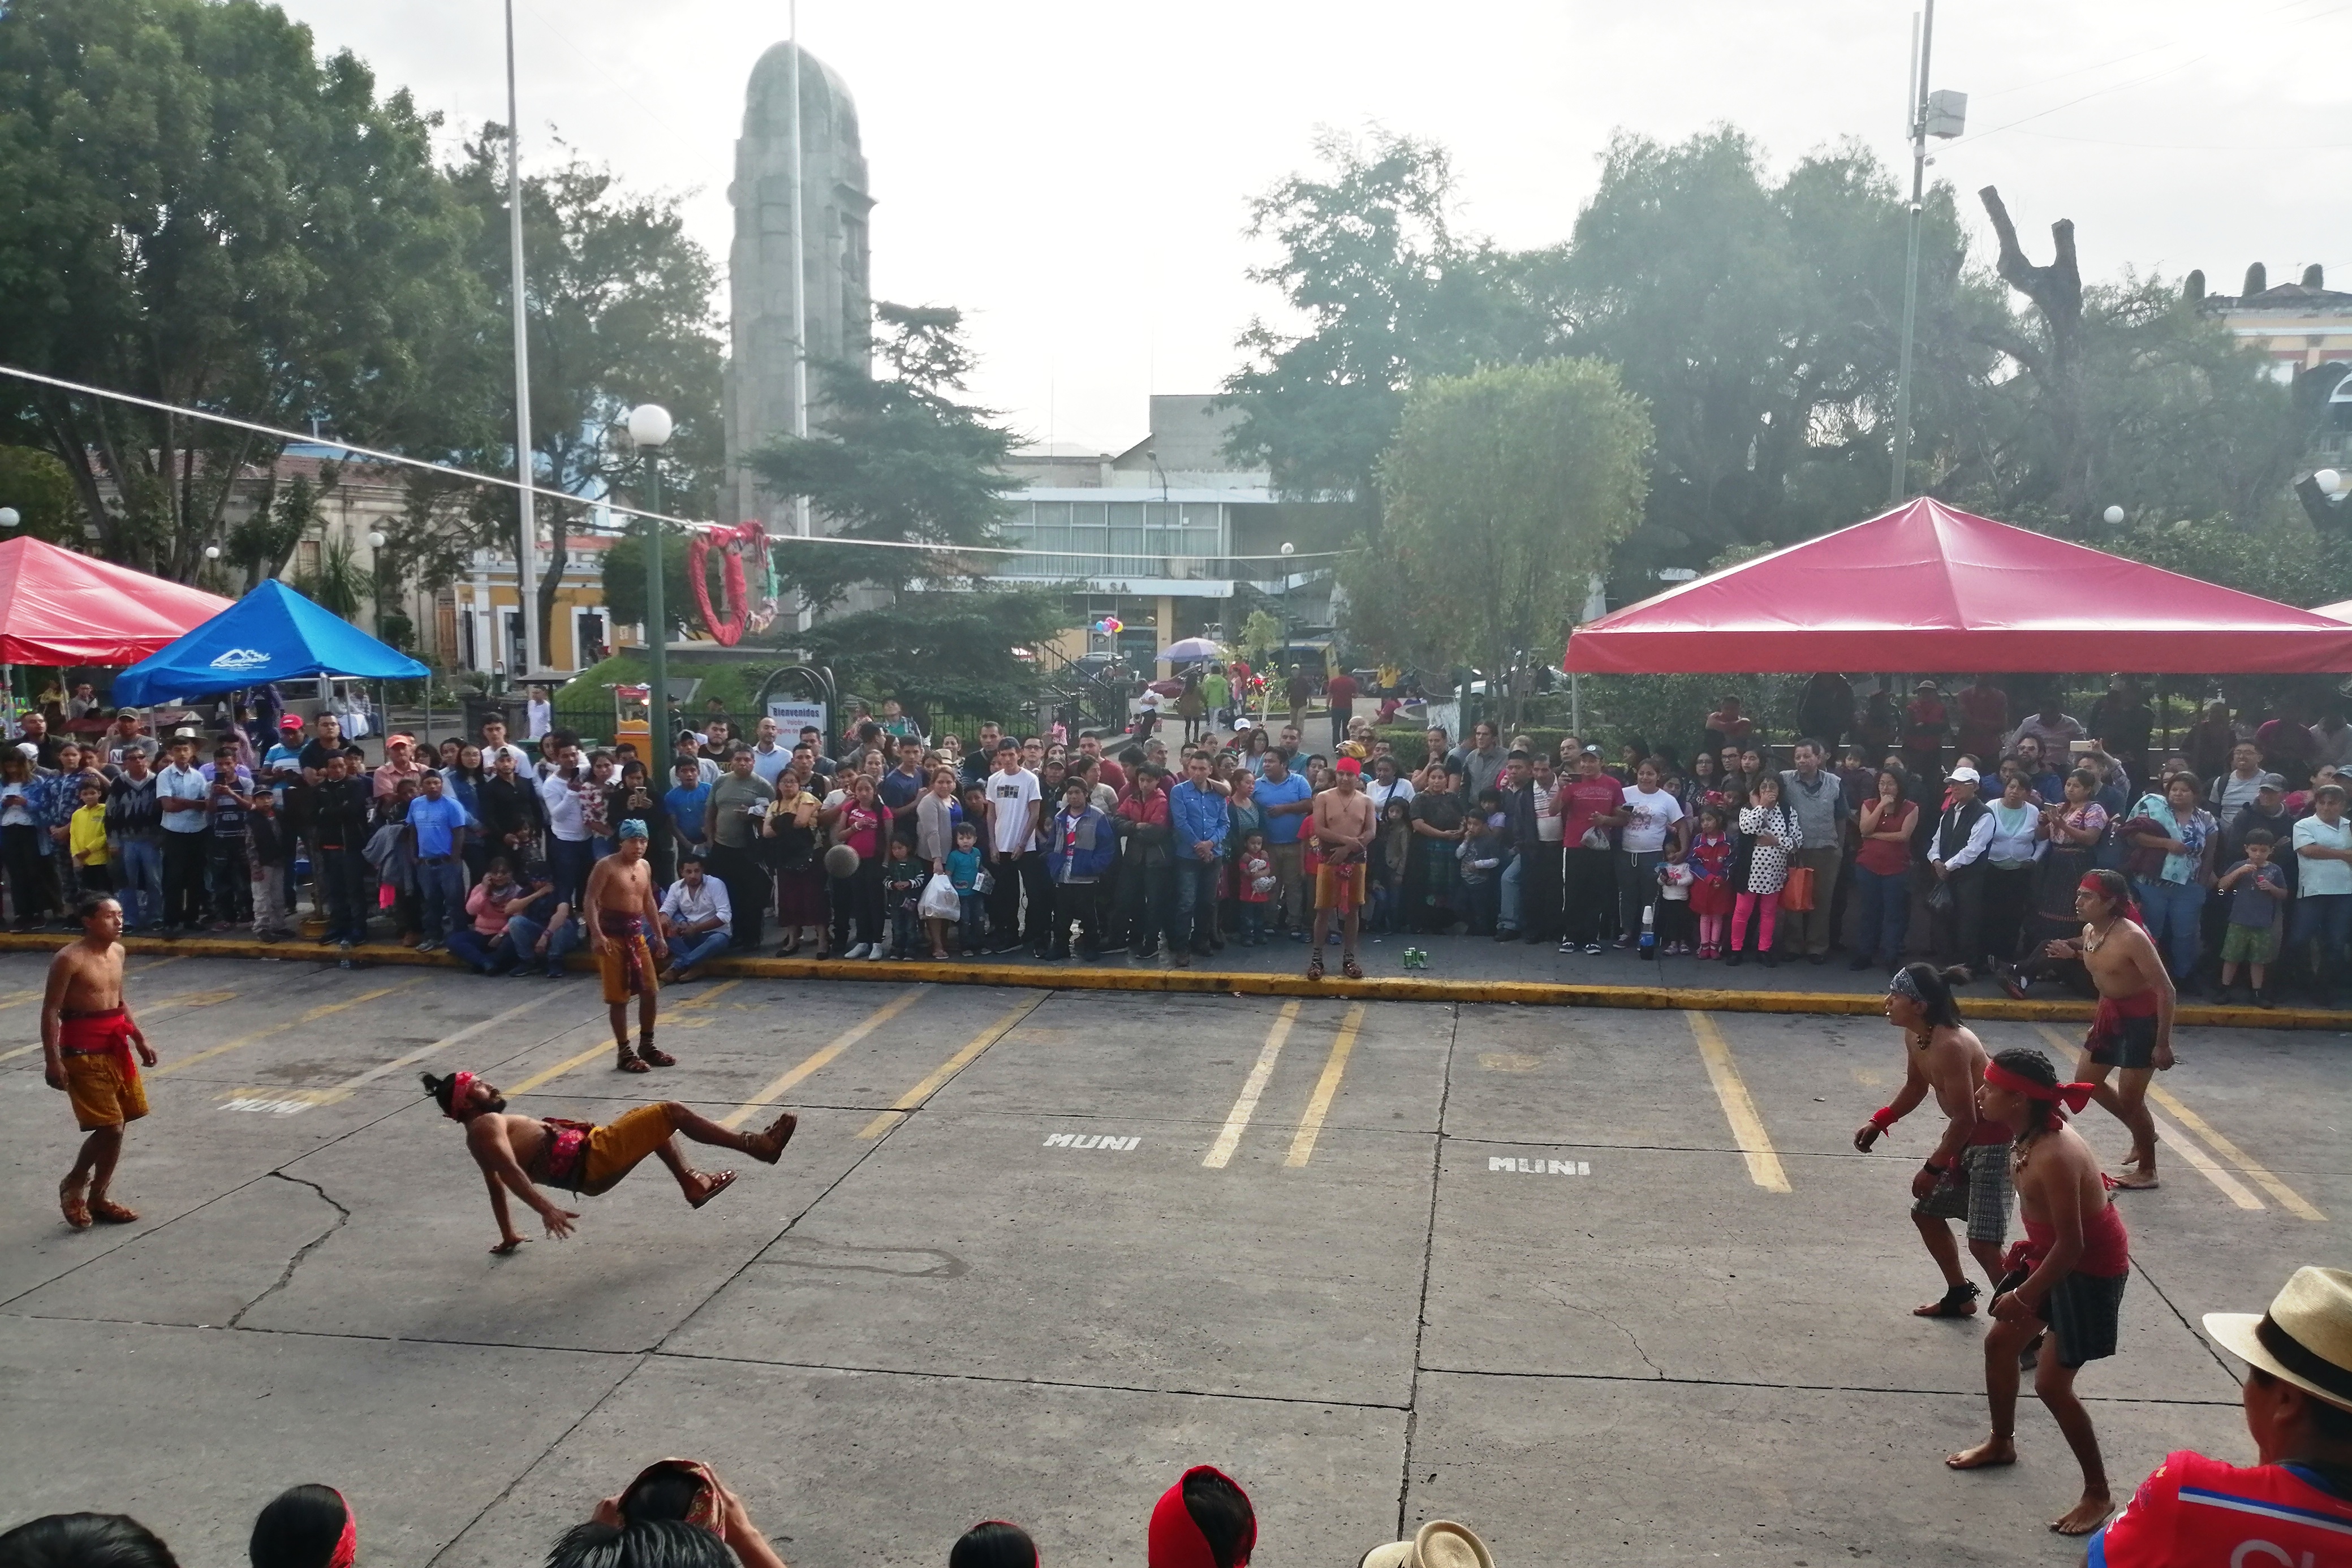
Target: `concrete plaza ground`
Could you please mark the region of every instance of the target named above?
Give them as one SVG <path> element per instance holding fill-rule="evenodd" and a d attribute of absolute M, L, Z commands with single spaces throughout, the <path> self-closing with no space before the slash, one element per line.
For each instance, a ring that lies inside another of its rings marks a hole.
<path fill-rule="evenodd" d="M 78 1135 L 31 1049 L 43 956 L 0 954 L 0 1121 L 8 1152 L 0 1229 L 0 1458 L 16 1513 L 123 1508 L 157 1528 L 190 1568 L 229 1568 L 260 1502 L 293 1480 L 329 1480 L 354 1500 L 369 1564 L 522 1565 L 651 1458 L 687 1454 L 716 1464 L 797 1568 L 937 1563 L 966 1525 L 996 1515 L 1028 1523 L 1049 1562 L 1139 1565 L 1150 1501 L 1190 1462 L 1226 1467 L 1257 1500 L 1262 1564 L 1342 1563 L 1431 1516 L 1472 1521 L 1507 1563 L 2067 1563 L 2081 1554 L 2041 1528 L 2074 1497 L 2075 1473 L 2053 1426 L 2028 1400 L 2016 1471 L 1953 1477 L 1939 1460 L 1983 1430 L 1979 1325 L 1911 1320 L 1937 1283 L 1904 1213 L 1925 1121 L 1860 1157 L 1851 1131 L 1900 1081 L 1900 1042 L 1876 1019 L 732 978 L 670 992 L 662 1040 L 682 1064 L 650 1079 L 615 1075 L 592 979 L 485 981 L 443 969 L 134 955 L 131 998 L 164 1056 L 117 1186 L 142 1223 L 69 1234 L 53 1195 Z M 2204 1310 L 2259 1308 L 2295 1264 L 2340 1261 L 2352 1197 L 2352 1041 L 2341 1033 L 2191 1028 L 2161 1089 L 2165 1187 L 2124 1198 L 2137 1255 L 2120 1354 L 2082 1378 L 2120 1489 L 2176 1446 L 2244 1456 L 2232 1374 L 2196 1328 Z M 697 1213 L 654 1163 L 584 1211 L 579 1237 L 498 1260 L 481 1182 L 414 1074 L 458 1065 L 486 1073 L 529 1111 L 602 1120 L 657 1095 L 751 1121 L 775 1103 L 803 1112 L 793 1147 Z M 1992 1022 L 1987 1043 L 2053 1045 L 2063 1026 Z M 2121 1131 L 2095 1110 L 2084 1125 L 2111 1159 Z"/>

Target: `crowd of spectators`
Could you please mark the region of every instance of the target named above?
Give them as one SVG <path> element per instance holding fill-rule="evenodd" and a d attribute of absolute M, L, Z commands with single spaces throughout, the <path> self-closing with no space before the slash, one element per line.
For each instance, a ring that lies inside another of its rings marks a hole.
<path fill-rule="evenodd" d="M 544 1568 L 786 1568 L 782 1559 L 753 1521 L 745 1501 L 705 1463 L 669 1458 L 648 1466 L 620 1491 L 597 1502 L 584 1521 L 570 1528 L 552 1544 Z M 1258 1521 L 1252 1501 L 1239 1484 L 1213 1466 L 1192 1467 L 1159 1498 L 1144 1530 L 1147 1568 L 1246 1568 L 1257 1545 Z M 0 1568 L 179 1568 L 171 1548 L 151 1530 L 128 1515 L 85 1512 L 39 1517 L 0 1534 Z M 264 1506 L 247 1542 L 251 1568 L 354 1568 L 361 1559 L 357 1514 L 340 1490 L 310 1483 L 289 1489 Z M 1494 1568 L 1487 1548 L 1467 1526 L 1437 1520 L 1406 1541 L 1375 1545 L 1360 1558 L 1361 1568 Z M 973 1526 L 948 1547 L 948 1568 L 1038 1568 L 1040 1555 L 1033 1537 L 1017 1523 L 990 1519 Z"/>
<path fill-rule="evenodd" d="M 1612 755 L 1574 734 L 1547 747 L 1479 721 L 1462 742 L 1433 728 L 1406 749 L 1328 682 L 1332 744 L 1317 752 L 1301 739 L 1313 683 L 1299 683 L 1290 722 L 1253 723 L 1222 669 L 1172 750 L 1149 710 L 1130 732 L 1065 740 L 998 729 L 925 739 L 901 712 L 861 721 L 838 742 L 762 718 L 741 738 L 724 717 L 676 731 L 660 763 L 552 729 L 527 752 L 492 718 L 478 737 L 424 746 L 395 733 L 372 765 L 327 714 L 311 729 L 288 716 L 267 749 L 247 728 L 151 737 L 130 710 L 87 744 L 52 734 L 36 712 L 0 764 L 0 859 L 20 930 L 53 920 L 82 889 L 115 889 L 133 931 L 237 931 L 282 942 L 305 905 L 341 950 L 379 939 L 449 952 L 484 973 L 561 973 L 589 871 L 630 818 L 646 823 L 675 978 L 728 952 L 773 952 L 866 960 L 1031 952 L 1036 959 L 1190 963 L 1229 945 L 1307 940 L 1318 859 L 1309 814 L 1343 769 L 1356 771 L 1378 822 L 1368 867 L 1370 928 L 1712 962 L 1895 966 L 1916 950 L 2019 992 L 2052 977 L 2041 946 L 2073 931 L 2072 888 L 2092 868 L 2123 870 L 2184 994 L 2217 988 L 2267 1005 L 2287 980 L 2330 1002 L 2352 945 L 2352 831 L 2340 770 L 2352 769 L 2344 710 L 2235 713 L 2215 702 L 2169 751 L 2155 752 L 2149 705 L 2124 677 L 2079 721 L 2052 699 L 2020 715 L 1994 679 L 1855 693 L 1843 676 L 1813 677 L 1780 745 L 1727 695 L 1688 749 L 1630 737 Z"/>

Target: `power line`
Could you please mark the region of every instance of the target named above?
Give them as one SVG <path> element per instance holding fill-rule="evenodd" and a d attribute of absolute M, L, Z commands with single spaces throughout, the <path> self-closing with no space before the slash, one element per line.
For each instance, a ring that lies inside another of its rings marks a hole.
<path fill-rule="evenodd" d="M 308 446 L 330 446 L 370 460 L 431 472 L 446 478 L 519 491 L 525 488 L 522 481 L 361 446 L 337 437 L 325 437 L 71 381 L 0 363 L 0 374 L 74 394 L 105 398 L 174 416 L 205 421 Z M 1083 552 L 860 539 L 822 535 L 770 535 L 769 543 L 820 544 L 959 554 L 986 554 L 1014 557 L 1066 559 Z M 534 493 L 551 501 L 588 510 L 599 510 L 695 531 L 717 526 L 709 522 L 532 487 Z M 1345 556 L 1358 552 L 1344 550 L 1265 555 L 1229 555 L 1203 558 L 1236 562 L 1289 562 Z"/>

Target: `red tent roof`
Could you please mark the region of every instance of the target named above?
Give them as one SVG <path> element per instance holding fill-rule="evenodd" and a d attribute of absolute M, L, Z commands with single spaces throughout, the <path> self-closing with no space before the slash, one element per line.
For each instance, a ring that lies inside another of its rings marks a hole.
<path fill-rule="evenodd" d="M 1804 672 L 1822 670 L 2242 673 L 2352 671 L 2352 625 L 2143 564 L 1919 499 L 1867 521 L 1685 584 L 1575 629 L 1564 668 L 1593 673 Z"/>
<path fill-rule="evenodd" d="M 0 542 L 0 663 L 123 666 L 142 660 L 232 605 L 231 600 L 68 551 L 27 536 Z"/>

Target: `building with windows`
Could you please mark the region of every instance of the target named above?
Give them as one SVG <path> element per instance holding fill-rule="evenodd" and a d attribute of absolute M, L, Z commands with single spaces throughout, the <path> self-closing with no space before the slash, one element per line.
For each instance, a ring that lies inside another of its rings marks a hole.
<path fill-rule="evenodd" d="M 2352 461 L 2352 292 L 2326 289 L 2323 269 L 2315 264 L 2305 268 L 2299 282 L 2268 286 L 2264 268 L 2258 263 L 2249 268 L 2243 290 L 2238 296 L 2196 295 L 2200 310 L 2220 321 L 2238 341 L 2259 351 L 2270 363 L 2273 376 L 2284 384 L 2317 378 L 2312 395 L 2321 406 L 2311 462 L 2340 466 Z"/>
<path fill-rule="evenodd" d="M 1003 532 L 1007 544 L 1042 555 L 1005 557 L 994 574 L 999 582 L 1067 584 L 1071 628 L 1056 649 L 1065 658 L 1117 654 L 1133 668 L 1149 668 L 1159 647 L 1200 635 L 1231 642 L 1255 607 L 1285 613 L 1297 640 L 1328 638 L 1332 563 L 1320 553 L 1344 545 L 1345 508 L 1277 499 L 1267 470 L 1244 467 L 1224 454 L 1237 415 L 1213 395 L 1152 395 L 1148 435 L 1121 452 L 1101 453 L 1060 447 L 1024 449 L 1011 466 L 1019 482 Z M 1087 629 L 1108 616 L 1124 623 L 1115 640 Z M 1286 542 L 1304 558 L 1290 571 L 1276 558 Z"/>

